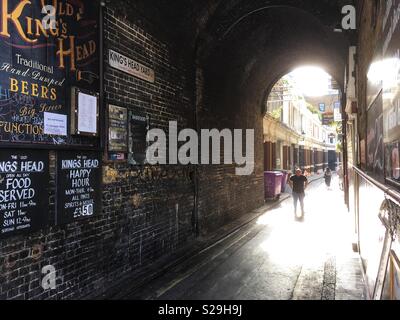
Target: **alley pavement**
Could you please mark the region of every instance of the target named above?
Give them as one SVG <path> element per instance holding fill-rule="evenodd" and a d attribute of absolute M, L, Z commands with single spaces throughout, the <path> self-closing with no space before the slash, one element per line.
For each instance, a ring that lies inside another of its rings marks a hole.
<path fill-rule="evenodd" d="M 128 293 L 123 299 L 198 300 L 365 300 L 364 283 L 358 254 L 353 252 L 352 246 L 354 222 L 344 205 L 343 194 L 339 189 L 337 176 L 332 182 L 332 187 L 329 191 L 322 180 L 314 181 L 307 190 L 305 219 L 301 221 L 295 220 L 292 199 L 288 198 L 275 208 L 266 212 L 257 219 L 239 229 L 228 237 L 173 268 L 157 279 L 134 291 Z"/>

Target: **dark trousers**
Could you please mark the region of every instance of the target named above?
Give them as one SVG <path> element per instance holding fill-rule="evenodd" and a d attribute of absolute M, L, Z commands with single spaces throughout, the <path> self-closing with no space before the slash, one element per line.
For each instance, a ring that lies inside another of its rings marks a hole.
<path fill-rule="evenodd" d="M 332 177 L 325 177 L 325 182 L 328 187 L 332 186 L 331 185 Z"/>

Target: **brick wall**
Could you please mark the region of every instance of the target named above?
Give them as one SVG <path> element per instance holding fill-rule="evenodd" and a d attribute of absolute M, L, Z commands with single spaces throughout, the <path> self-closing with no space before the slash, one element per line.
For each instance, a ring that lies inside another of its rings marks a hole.
<path fill-rule="evenodd" d="M 200 233 L 204 235 L 216 231 L 225 224 L 260 207 L 264 204 L 264 179 L 263 118 L 261 112 L 261 103 L 260 96 L 263 92 L 263 87 L 260 91 L 256 81 L 242 86 L 243 77 L 248 76 L 245 64 L 238 66 L 233 64 L 241 53 L 236 53 L 237 48 L 230 43 L 218 50 L 217 54 L 211 56 L 202 64 L 198 66 L 202 75 L 197 84 L 198 118 L 200 128 L 215 128 L 222 130 L 226 128 L 243 129 L 243 141 L 245 137 L 245 130 L 250 129 L 254 130 L 255 166 L 253 174 L 246 176 L 238 176 L 235 172 L 235 165 L 211 165 L 199 167 L 199 205 L 198 210 Z"/>
<path fill-rule="evenodd" d="M 60 299 L 90 297 L 97 295 L 126 276 L 141 272 L 146 267 L 160 258 L 171 254 L 194 239 L 194 170 L 192 166 L 134 167 L 124 162 L 120 163 L 105 162 L 103 169 L 103 210 L 96 217 L 64 226 L 49 228 L 28 236 L 18 236 L 0 241 L 0 299 Z M 156 82 L 152 84 L 111 69 L 106 62 L 105 77 L 106 101 L 150 115 L 151 127 L 168 128 L 168 121 L 178 121 L 180 127 L 193 127 L 193 106 L 190 95 L 193 90 L 190 86 L 186 62 L 168 34 L 164 35 L 160 25 L 155 26 L 146 20 L 137 21 L 134 16 L 130 21 L 125 18 L 122 11 L 109 6 L 105 12 L 105 54 L 109 48 L 128 56 L 154 69 L 156 74 Z M 41 286 L 42 276 L 41 269 L 47 265 L 54 265 L 57 273 L 57 289 L 44 291 Z M 55 156 L 51 151 L 51 166 L 52 184 L 50 213 L 54 217 Z M 145 30 L 158 30 L 157 37 Z"/>
<path fill-rule="evenodd" d="M 291 33 L 290 27 L 282 37 L 280 25 L 269 25 L 271 19 L 261 15 L 245 24 L 240 34 L 233 33 L 229 43 L 222 48 L 222 40 L 212 32 L 198 35 L 209 45 L 197 46 L 200 52 L 208 57 L 196 56 L 194 48 L 201 25 L 208 26 L 206 6 L 196 20 L 197 0 L 194 7 L 183 1 L 162 2 L 155 0 L 141 0 L 133 1 L 113 0 L 108 2 L 105 14 L 105 61 L 108 49 L 113 49 L 155 70 L 156 80 L 154 84 L 133 77 L 112 69 L 105 63 L 105 102 L 127 107 L 138 112 L 149 114 L 151 127 L 167 129 L 169 121 L 178 121 L 179 128 L 255 129 L 255 171 L 251 176 L 237 177 L 233 165 L 200 166 L 196 168 L 189 166 L 153 166 L 135 167 L 123 162 L 105 162 L 103 168 L 103 211 L 94 218 L 60 227 L 52 227 L 28 236 L 14 237 L 0 241 L 0 299 L 58 299 L 91 297 L 96 296 L 127 276 L 138 275 L 154 262 L 167 257 L 195 239 L 196 231 L 196 200 L 198 204 L 199 227 L 201 235 L 218 232 L 218 228 L 264 203 L 263 190 L 263 120 L 262 108 L 268 86 L 278 79 L 283 69 L 292 65 L 299 55 L 298 46 L 303 43 L 296 38 L 289 54 L 282 56 L 277 48 L 287 48 L 288 44 L 279 42 Z M 41 288 L 41 267 L 52 264 L 57 270 L 57 290 L 45 291 Z M 54 152 L 52 152 L 52 184 L 50 213 L 54 216 Z M 223 34 L 236 18 L 228 23 L 209 26 Z M 210 4 L 210 14 L 218 7 Z M 308 59 L 309 51 L 299 53 Z M 197 169 L 199 185 L 195 183 Z M 267 39 L 277 41 L 274 46 Z"/>

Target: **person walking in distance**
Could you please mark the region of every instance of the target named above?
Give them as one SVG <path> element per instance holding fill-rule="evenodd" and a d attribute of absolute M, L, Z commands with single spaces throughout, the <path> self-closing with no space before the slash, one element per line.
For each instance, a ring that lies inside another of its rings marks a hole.
<path fill-rule="evenodd" d="M 342 165 L 340 165 L 337 172 L 339 179 L 339 186 L 341 191 L 345 190 L 344 189 L 344 174 Z"/>
<path fill-rule="evenodd" d="M 332 178 L 332 172 L 330 168 L 326 168 L 324 175 L 325 183 L 326 185 L 328 190 L 330 190 Z"/>
<path fill-rule="evenodd" d="M 302 215 L 301 218 L 304 218 L 304 207 L 305 191 L 308 186 L 308 179 L 302 174 L 302 170 L 298 168 L 297 170 L 296 168 L 296 174 L 291 177 L 289 182 L 290 186 L 292 189 L 292 193 L 294 202 L 295 218 L 298 219 L 297 212 L 298 201 L 299 203 L 300 201 L 301 211 Z"/>

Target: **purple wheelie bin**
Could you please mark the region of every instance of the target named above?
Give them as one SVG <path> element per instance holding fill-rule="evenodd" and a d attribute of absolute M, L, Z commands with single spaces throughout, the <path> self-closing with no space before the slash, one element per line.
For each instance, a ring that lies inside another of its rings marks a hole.
<path fill-rule="evenodd" d="M 271 171 L 267 171 L 264 173 L 265 193 L 265 199 L 268 200 L 274 200 L 279 199 L 280 195 L 281 195 L 282 185 L 282 178 L 283 174 L 281 172 Z"/>
<path fill-rule="evenodd" d="M 287 181 L 288 183 L 289 173 L 286 171 L 281 171 L 282 175 L 281 188 L 282 186 L 281 192 L 284 193 L 285 193 L 286 189 Z"/>

